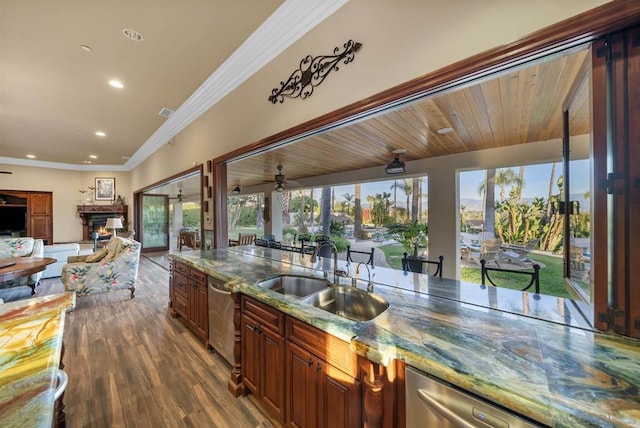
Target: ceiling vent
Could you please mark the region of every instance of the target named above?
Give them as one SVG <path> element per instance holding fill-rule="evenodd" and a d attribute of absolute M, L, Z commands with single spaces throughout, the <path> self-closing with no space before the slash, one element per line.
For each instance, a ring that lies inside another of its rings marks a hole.
<path fill-rule="evenodd" d="M 162 108 L 160 112 L 158 114 L 163 117 L 167 118 L 173 114 L 174 112 L 173 110 L 166 108 Z"/>

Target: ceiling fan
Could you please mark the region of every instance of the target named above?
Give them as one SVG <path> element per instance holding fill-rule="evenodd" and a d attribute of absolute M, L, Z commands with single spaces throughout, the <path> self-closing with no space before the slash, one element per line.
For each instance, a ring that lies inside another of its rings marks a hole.
<path fill-rule="evenodd" d="M 181 187 L 178 191 L 177 195 L 174 197 L 169 197 L 170 200 L 177 199 L 179 203 L 183 201 L 183 196 Z"/>
<path fill-rule="evenodd" d="M 0 174 L 12 174 L 14 173 L 10 171 L 6 171 L 2 170 L 1 172 L 0 170 Z"/>
<path fill-rule="evenodd" d="M 281 164 L 277 166 L 278 172 L 278 173 L 274 175 L 275 189 L 278 192 L 282 192 L 284 189 L 284 185 L 286 184 L 285 177 L 282 173 L 283 166 Z"/>

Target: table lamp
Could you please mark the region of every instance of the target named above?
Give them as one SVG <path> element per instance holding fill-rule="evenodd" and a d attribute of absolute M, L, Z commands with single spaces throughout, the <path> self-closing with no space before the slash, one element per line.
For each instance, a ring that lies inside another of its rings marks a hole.
<path fill-rule="evenodd" d="M 123 228 L 123 225 L 121 219 L 117 217 L 113 217 L 115 218 L 107 218 L 107 221 L 105 227 L 107 229 L 112 229 L 113 231 L 112 237 L 116 237 L 116 229 Z"/>

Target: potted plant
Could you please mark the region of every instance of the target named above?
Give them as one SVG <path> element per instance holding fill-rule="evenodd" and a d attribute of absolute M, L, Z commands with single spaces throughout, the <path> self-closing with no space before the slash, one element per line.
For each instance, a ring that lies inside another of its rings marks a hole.
<path fill-rule="evenodd" d="M 418 257 L 418 249 L 426 247 L 428 234 L 428 225 L 417 221 L 414 221 L 406 223 L 397 223 L 388 227 L 389 231 L 397 242 L 403 245 L 407 252 L 415 257 Z"/>

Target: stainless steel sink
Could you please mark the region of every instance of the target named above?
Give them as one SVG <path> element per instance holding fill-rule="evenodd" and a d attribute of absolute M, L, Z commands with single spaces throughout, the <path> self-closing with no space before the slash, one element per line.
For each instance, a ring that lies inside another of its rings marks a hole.
<path fill-rule="evenodd" d="M 270 289 L 274 291 L 288 296 L 300 298 L 328 288 L 331 284 L 328 280 L 314 277 L 299 275 L 291 275 L 285 274 L 263 280 L 257 283 L 259 287 Z"/>
<path fill-rule="evenodd" d="M 358 289 L 354 287 L 337 286 L 316 293 L 308 296 L 301 301 L 342 317 L 357 321 L 367 321 L 373 319 L 385 311 L 390 306 L 383 298 L 375 294 Z"/>

